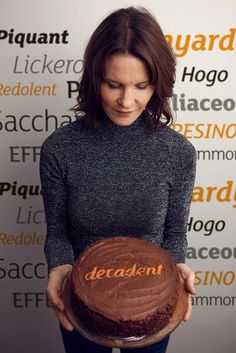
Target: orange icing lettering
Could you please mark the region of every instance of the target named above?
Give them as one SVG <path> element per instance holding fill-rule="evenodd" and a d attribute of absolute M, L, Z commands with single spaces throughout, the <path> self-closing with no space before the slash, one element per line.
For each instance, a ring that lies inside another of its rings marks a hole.
<path fill-rule="evenodd" d="M 145 267 L 141 267 L 137 269 L 136 274 L 136 275 L 140 275 L 145 274 L 146 268 Z"/>
<path fill-rule="evenodd" d="M 107 278 L 111 278 L 114 276 L 111 275 L 110 277 L 110 273 L 115 270 L 111 269 L 108 269 L 106 272 L 106 273 Z"/>
<path fill-rule="evenodd" d="M 103 269 L 101 270 L 99 270 L 96 275 L 96 279 L 101 279 L 105 277 L 101 277 L 107 274 L 106 273 L 107 271 Z"/>
<path fill-rule="evenodd" d="M 164 268 L 162 264 L 157 265 L 159 266 L 154 266 L 148 267 L 150 266 L 142 267 L 137 267 L 137 264 L 135 264 L 130 268 L 121 268 L 115 269 L 111 268 L 107 269 L 100 269 L 99 271 L 97 266 L 93 267 L 92 271 L 89 272 L 85 274 L 85 280 L 88 281 L 99 279 L 109 278 L 130 277 L 147 275 L 151 275 L 155 276 L 157 275 L 161 275 L 163 268 Z"/>
<path fill-rule="evenodd" d="M 114 274 L 114 277 L 124 277 L 125 275 L 125 269 L 117 269 Z"/>
<path fill-rule="evenodd" d="M 134 276 L 135 274 L 136 269 L 137 265 L 135 263 L 132 268 L 126 270 L 125 274 L 128 276 Z"/>
<path fill-rule="evenodd" d="M 163 266 L 160 264 L 157 269 L 154 267 L 147 267 L 147 274 L 149 275 L 151 271 L 151 274 L 155 275 L 157 274 L 161 274 L 161 270 L 163 269 Z"/>
<path fill-rule="evenodd" d="M 86 281 L 92 280 L 96 279 L 95 274 L 96 276 L 97 266 L 95 266 L 92 271 L 87 273 L 85 276 Z"/>

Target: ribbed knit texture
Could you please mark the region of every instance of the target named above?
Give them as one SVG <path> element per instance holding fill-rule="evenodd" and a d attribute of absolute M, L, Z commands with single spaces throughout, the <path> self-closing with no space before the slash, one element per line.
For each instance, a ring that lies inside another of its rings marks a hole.
<path fill-rule="evenodd" d="M 72 264 L 84 249 L 94 242 L 102 238 L 116 236 L 134 236 L 160 245 L 168 251 L 178 263 L 185 262 L 185 257 L 187 246 L 186 232 L 196 171 L 196 151 L 194 147 L 183 135 L 166 126 L 161 132 L 155 132 L 146 126 L 143 115 L 139 116 L 131 125 L 123 127 L 115 124 L 105 115 L 101 117 L 103 129 L 101 134 L 86 127 L 85 120 L 78 120 L 55 131 L 44 142 L 41 149 L 40 168 L 42 191 L 47 224 L 47 232 L 45 246 L 45 253 L 49 270 L 63 264 Z"/>

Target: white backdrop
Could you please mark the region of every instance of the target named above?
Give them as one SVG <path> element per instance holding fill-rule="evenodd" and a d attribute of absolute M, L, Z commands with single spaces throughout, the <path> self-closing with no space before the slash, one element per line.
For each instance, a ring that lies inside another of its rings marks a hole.
<path fill-rule="evenodd" d="M 69 1 L 57 0 L 36 2 L 31 0 L 14 1 L 0 0 L 0 156 L 1 160 L 0 187 L 0 277 L 1 293 L 0 310 L 1 314 L 0 351 L 4 353 L 62 353 L 63 349 L 55 318 L 46 299 L 45 292 L 47 272 L 43 250 L 43 244 L 46 228 L 42 203 L 38 168 L 40 147 L 45 138 L 64 123 L 74 120 L 73 114 L 67 110 L 74 105 L 76 94 L 69 98 L 68 81 L 77 81 L 80 76 L 82 55 L 88 38 L 100 21 L 112 10 L 130 5 L 143 5 L 154 13 L 175 51 L 178 58 L 177 78 L 174 101 L 177 118 L 175 129 L 184 134 L 195 146 L 198 152 L 198 169 L 189 220 L 189 248 L 187 264 L 196 272 L 196 285 L 197 295 L 193 302 L 193 314 L 190 321 L 181 325 L 172 336 L 168 353 L 234 353 L 236 349 L 235 326 L 236 281 L 235 260 L 236 255 L 235 236 L 236 217 L 235 164 L 236 155 L 235 146 L 236 127 L 235 120 L 235 29 L 234 25 L 236 5 L 234 0 L 194 1 L 183 0 L 168 2 L 161 0 L 132 1 L 110 0 L 73 0 Z M 45 33 L 44 38 L 50 33 L 58 33 L 59 43 L 40 43 L 40 33 Z M 27 43 L 27 33 L 36 33 L 36 44 Z"/>

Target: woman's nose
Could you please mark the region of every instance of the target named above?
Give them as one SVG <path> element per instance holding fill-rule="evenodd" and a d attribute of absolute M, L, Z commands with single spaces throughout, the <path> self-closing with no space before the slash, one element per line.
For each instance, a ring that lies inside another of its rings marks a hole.
<path fill-rule="evenodd" d="M 122 106 L 124 108 L 128 108 L 132 106 L 134 99 L 133 95 L 131 91 L 132 90 L 124 90 L 126 89 L 122 90 L 121 94 L 118 101 L 120 106 Z"/>

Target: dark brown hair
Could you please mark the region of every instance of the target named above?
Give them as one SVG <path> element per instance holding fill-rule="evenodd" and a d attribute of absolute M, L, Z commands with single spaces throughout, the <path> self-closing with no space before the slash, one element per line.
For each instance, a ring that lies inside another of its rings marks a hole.
<path fill-rule="evenodd" d="M 77 117 L 85 116 L 87 123 L 91 128 L 98 129 L 101 127 L 99 117 L 102 112 L 100 93 L 100 86 L 104 79 L 104 69 L 106 60 L 113 55 L 119 53 L 130 54 L 140 59 L 145 63 L 149 73 L 150 83 L 155 85 L 155 90 L 144 111 L 147 124 L 156 131 L 162 126 L 173 124 L 173 115 L 169 103 L 169 97 L 173 97 L 173 88 L 175 80 L 175 74 L 176 60 L 171 48 L 168 46 L 163 33 L 157 21 L 149 11 L 142 7 L 129 7 L 117 10 L 106 17 L 96 29 L 90 38 L 84 53 L 84 64 L 83 73 L 79 85 L 77 103 L 72 109 Z"/>

